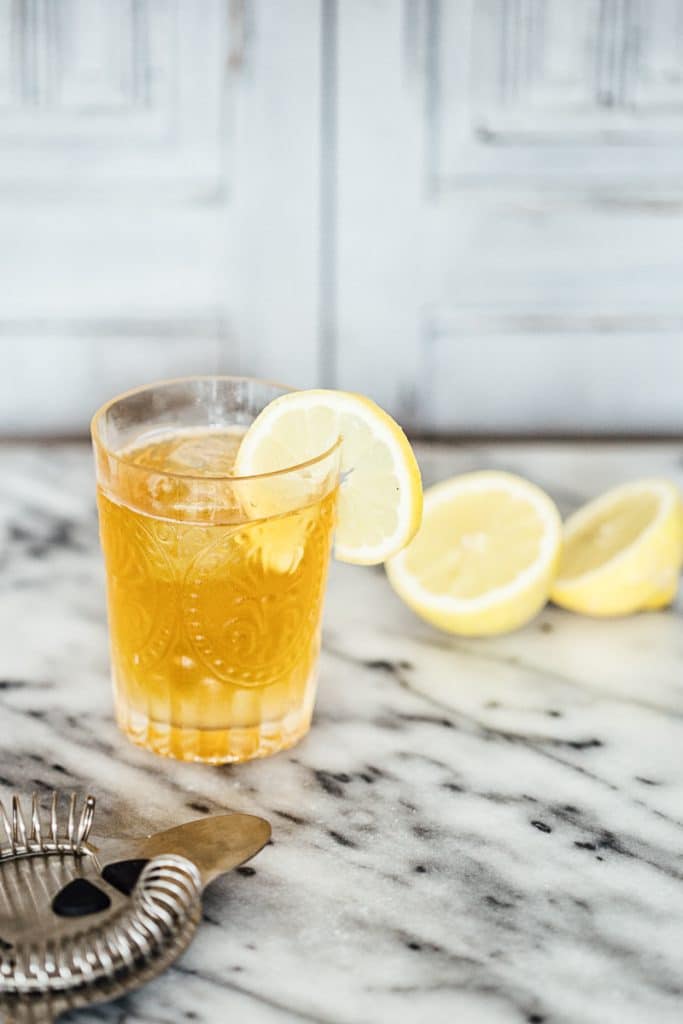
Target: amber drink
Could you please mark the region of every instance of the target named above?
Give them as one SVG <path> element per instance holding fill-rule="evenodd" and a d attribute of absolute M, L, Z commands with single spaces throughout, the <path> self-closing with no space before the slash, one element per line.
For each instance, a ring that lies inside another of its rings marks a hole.
<path fill-rule="evenodd" d="M 232 469 L 242 433 L 264 406 L 287 389 L 245 378 L 194 378 L 141 388 L 115 399 L 96 414 L 92 430 L 97 463 L 100 534 L 105 559 L 115 708 L 119 725 L 133 741 L 158 753 L 183 759 L 220 763 L 268 755 L 295 743 L 309 728 L 315 695 L 322 606 L 334 524 L 339 468 L 339 444 L 307 463 L 262 476 L 238 477 Z"/>

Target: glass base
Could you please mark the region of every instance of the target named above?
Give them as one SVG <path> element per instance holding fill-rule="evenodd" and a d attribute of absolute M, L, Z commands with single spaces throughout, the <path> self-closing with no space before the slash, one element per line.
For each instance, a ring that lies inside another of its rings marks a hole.
<path fill-rule="evenodd" d="M 177 726 L 170 723 L 157 721 L 128 705 L 115 693 L 116 715 L 117 723 L 126 736 L 135 744 L 159 755 L 185 761 L 217 765 L 240 762 L 270 756 L 293 746 L 306 735 L 310 728 L 314 699 L 308 700 L 276 722 L 264 722 L 254 726 L 216 729 L 204 729 Z M 315 684 L 308 690 L 313 698 L 315 691 Z"/>

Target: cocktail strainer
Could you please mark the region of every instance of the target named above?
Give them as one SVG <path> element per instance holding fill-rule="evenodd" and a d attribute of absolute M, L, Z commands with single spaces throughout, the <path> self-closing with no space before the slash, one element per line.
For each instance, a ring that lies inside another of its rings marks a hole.
<path fill-rule="evenodd" d="M 96 799 L 88 795 L 79 811 L 76 793 L 71 795 L 60 821 L 60 796 L 54 792 L 45 821 L 34 793 L 28 821 L 17 796 L 13 797 L 9 816 L 0 801 L 0 868 L 0 1012 L 8 1024 L 48 1022 L 69 1009 L 117 997 L 155 976 L 172 963 L 189 944 L 201 918 L 201 892 L 212 879 L 249 859 L 269 841 L 270 825 L 259 817 L 237 813 L 202 818 L 146 837 L 108 837 L 95 842 L 90 838 Z"/>

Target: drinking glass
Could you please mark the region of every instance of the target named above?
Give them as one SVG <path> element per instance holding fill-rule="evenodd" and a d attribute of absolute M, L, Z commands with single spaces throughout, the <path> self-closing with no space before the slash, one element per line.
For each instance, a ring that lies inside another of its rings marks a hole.
<path fill-rule="evenodd" d="M 112 672 L 117 723 L 132 741 L 157 753 L 185 760 L 222 763 L 269 755 L 295 744 L 309 729 L 315 697 L 323 601 L 334 525 L 340 461 L 340 441 L 308 462 L 257 476 L 237 476 L 231 472 L 240 437 L 265 405 L 289 389 L 265 381 L 236 377 L 200 377 L 168 381 L 135 389 L 111 400 L 96 413 L 91 424 L 96 463 L 100 535 L 106 570 Z"/>

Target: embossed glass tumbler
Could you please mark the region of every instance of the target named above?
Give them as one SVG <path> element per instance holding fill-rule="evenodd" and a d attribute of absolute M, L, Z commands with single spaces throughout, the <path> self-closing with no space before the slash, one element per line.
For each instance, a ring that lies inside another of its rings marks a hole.
<path fill-rule="evenodd" d="M 119 725 L 132 741 L 157 753 L 186 760 L 222 763 L 269 755 L 294 744 L 309 728 L 315 695 L 322 607 L 332 538 L 339 473 L 339 442 L 307 463 L 260 476 L 240 477 L 232 472 L 241 435 L 266 404 L 288 389 L 249 378 L 205 377 L 169 381 L 136 389 L 110 401 L 93 417 L 92 430 L 97 469 L 100 534 L 105 559 L 115 707 Z"/>

